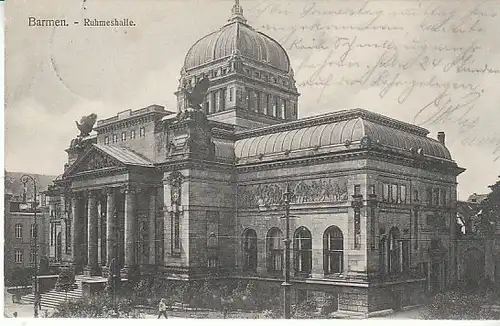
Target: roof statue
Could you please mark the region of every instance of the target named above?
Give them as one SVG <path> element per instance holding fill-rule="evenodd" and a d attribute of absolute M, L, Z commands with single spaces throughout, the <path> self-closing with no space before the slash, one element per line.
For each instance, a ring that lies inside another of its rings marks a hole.
<path fill-rule="evenodd" d="M 194 88 L 190 91 L 188 87 L 184 87 L 183 90 L 185 95 L 186 103 L 185 108 L 192 108 L 201 110 L 201 104 L 204 102 L 206 94 L 210 85 L 209 79 L 205 76 L 195 84 Z"/>
<path fill-rule="evenodd" d="M 75 122 L 77 127 L 80 131 L 80 133 L 79 137 L 84 137 L 89 136 L 93 129 L 93 127 L 97 119 L 97 115 L 94 113 L 91 114 L 80 119 L 80 122 L 76 121 Z"/>

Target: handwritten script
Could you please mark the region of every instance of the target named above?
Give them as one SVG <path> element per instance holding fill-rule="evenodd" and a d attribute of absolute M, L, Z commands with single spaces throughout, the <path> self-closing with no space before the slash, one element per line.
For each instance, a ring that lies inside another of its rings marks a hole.
<path fill-rule="evenodd" d="M 500 1 L 319 1 L 313 2 L 284 1 L 276 3 L 261 2 L 253 8 L 253 14 L 259 24 L 253 24 L 260 30 L 275 36 L 290 54 L 299 91 L 307 89 L 307 103 L 339 109 L 352 106 L 379 109 L 392 116 L 426 127 L 446 125 L 446 130 L 453 130 L 457 136 L 452 139 L 466 146 L 488 146 L 492 151 L 494 160 L 500 160 L 500 134 L 491 123 L 491 119 L 500 119 L 500 113 L 497 107 L 500 102 L 500 43 L 496 41 L 500 32 Z"/>

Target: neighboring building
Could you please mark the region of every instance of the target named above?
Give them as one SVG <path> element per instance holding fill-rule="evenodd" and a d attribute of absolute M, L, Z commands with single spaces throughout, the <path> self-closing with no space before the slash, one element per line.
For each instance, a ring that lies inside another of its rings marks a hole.
<path fill-rule="evenodd" d="M 361 109 L 348 110 L 297 120 L 297 92 L 288 54 L 278 43 L 248 25 L 237 1 L 228 24 L 198 41 L 188 52 L 181 73 L 177 115 L 155 105 L 134 111 L 128 110 L 96 123 L 96 137 L 83 134 L 71 142 L 64 173 L 49 192 L 51 205 L 57 210 L 56 234 L 61 234 L 61 263 L 75 265 L 77 271 L 93 275 L 106 274 L 111 260 L 116 257 L 126 275 L 129 268 L 138 265 L 146 272 L 151 269 L 164 273 L 165 277 L 191 279 L 210 277 L 215 273 L 220 277 L 251 279 L 279 287 L 283 278 L 285 221 L 281 218 L 285 212 L 284 199 L 287 186 L 290 190 L 293 292 L 297 301 L 312 296 L 327 296 L 336 300 L 338 309 L 354 313 L 365 313 L 417 303 L 425 290 L 438 291 L 456 281 L 456 177 L 465 170 L 457 166 L 446 147 L 444 133 L 438 133 L 438 141 L 428 137 L 425 129 Z M 186 92 L 205 76 L 211 81 L 205 101 L 199 110 L 187 107 Z"/>
<path fill-rule="evenodd" d="M 492 190 L 489 194 L 483 194 L 479 195 L 475 193 L 470 196 L 466 202 L 458 202 L 457 209 L 457 222 L 462 231 L 458 233 L 457 260 L 457 267 L 458 281 L 476 287 L 478 283 L 485 280 L 495 283 L 500 281 L 500 182 L 490 186 Z"/>
<path fill-rule="evenodd" d="M 45 203 L 46 198 L 42 192 L 48 185 L 52 183 L 54 176 L 42 175 L 32 175 L 35 179 L 37 183 L 37 203 L 38 201 L 36 228 L 35 225 L 33 207 L 34 198 L 33 193 L 33 185 L 29 181 L 25 188 L 21 182 L 21 176 L 25 173 L 13 172 L 5 172 L 5 189 L 4 234 L 4 270 L 6 276 L 18 268 L 24 268 L 33 267 L 34 257 L 34 246 L 35 232 L 38 232 L 38 258 L 44 257 L 48 258 L 48 236 L 47 232 L 48 226 L 48 214 Z"/>

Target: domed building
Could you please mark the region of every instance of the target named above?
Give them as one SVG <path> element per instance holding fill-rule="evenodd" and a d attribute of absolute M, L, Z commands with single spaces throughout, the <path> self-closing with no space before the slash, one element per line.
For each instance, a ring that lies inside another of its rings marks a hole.
<path fill-rule="evenodd" d="M 184 98 L 180 89 L 195 85 L 204 75 L 209 77 L 211 84 L 203 104 L 203 109 L 210 119 L 236 125 L 237 129 L 254 128 L 293 120 L 297 120 L 297 108 L 298 94 L 289 58 L 283 47 L 276 41 L 270 37 L 253 29 L 243 15 L 243 8 L 236 2 L 231 11 L 231 17 L 225 25 L 195 42 L 186 55 L 181 72 L 179 90 L 176 94 L 178 99 L 178 110 L 184 109 Z"/>
<path fill-rule="evenodd" d="M 177 92 L 177 113 L 157 105 L 120 112 L 115 116 L 97 121 L 93 135 L 87 132 L 91 119 L 82 122 L 82 133 L 69 144 L 67 164 L 50 195 L 60 209 L 59 220 L 63 261 L 89 277 L 108 274 L 113 261 L 126 277 L 132 269 L 138 268 L 144 273 L 160 273 L 166 278 L 185 280 L 212 278 L 250 280 L 276 288 L 277 296 L 284 278 L 287 259 L 285 243 L 290 243 L 290 276 L 292 302 L 316 298 L 338 314 L 368 316 L 420 303 L 427 291 L 441 291 L 456 280 L 455 224 L 457 175 L 463 172 L 446 147 L 444 133 L 439 133 L 437 139 L 430 138 L 426 129 L 361 109 L 343 110 L 298 120 L 298 94 L 288 54 L 274 39 L 253 29 L 244 18 L 242 6 L 236 0 L 227 24 L 194 43 L 185 56 Z"/>

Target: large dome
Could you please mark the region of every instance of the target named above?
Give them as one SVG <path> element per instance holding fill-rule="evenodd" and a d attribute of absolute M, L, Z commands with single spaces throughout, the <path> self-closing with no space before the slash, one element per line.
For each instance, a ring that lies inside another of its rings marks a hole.
<path fill-rule="evenodd" d="M 280 44 L 270 37 L 253 29 L 252 27 L 246 24 L 246 20 L 243 16 L 241 6 L 233 7 L 232 16 L 228 24 L 224 25 L 220 30 L 212 33 L 202 38 L 191 47 L 186 56 L 184 63 L 184 69 L 189 70 L 202 65 L 224 58 L 229 57 L 234 53 L 239 53 L 242 57 L 268 65 L 281 71 L 288 73 L 290 69 L 290 61 L 286 52 Z"/>

